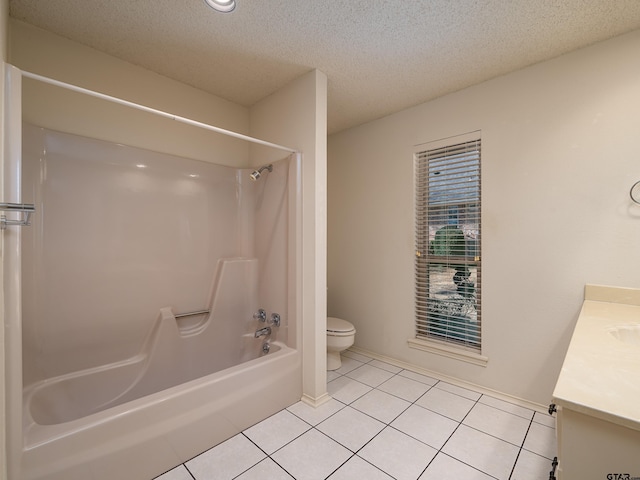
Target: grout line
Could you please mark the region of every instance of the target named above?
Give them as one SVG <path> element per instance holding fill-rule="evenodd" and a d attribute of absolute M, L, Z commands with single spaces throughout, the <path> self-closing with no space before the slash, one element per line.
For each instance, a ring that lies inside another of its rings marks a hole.
<path fill-rule="evenodd" d="M 250 442 L 266 455 L 266 457 L 259 460 L 259 461 L 247 468 L 237 475 L 232 478 L 237 478 L 260 463 L 266 458 L 270 458 L 270 456 L 259 446 L 248 437 L 243 433 L 245 432 L 240 432 L 241 436 L 242 435 Z"/>
<path fill-rule="evenodd" d="M 509 412 L 484 404 L 480 402 L 484 394 L 481 394 L 479 398 L 475 400 L 473 400 L 474 404 L 464 416 L 460 421 L 453 419 L 452 420 L 458 423 L 458 424 L 454 430 L 447 439 L 438 450 L 435 456 L 429 463 L 421 473 L 422 476 L 440 453 L 452 459 L 467 466 L 490 477 L 497 478 L 485 471 L 484 471 L 457 458 L 450 455 L 443 451 L 443 449 L 448 442 L 453 436 L 473 409 L 479 404 L 481 404 L 512 415 L 517 416 Z M 517 446 L 505 440 L 500 438 L 477 429 L 468 425 L 464 424 L 465 427 L 475 430 L 479 432 L 497 439 L 515 446 Z M 522 448 L 520 448 L 517 456 L 511 471 L 510 476 L 512 475 L 516 463 Z M 451 419 L 438 412 L 432 410 L 426 409 L 428 410 L 445 417 Z M 523 445 L 526 438 L 526 433 L 523 439 Z M 460 397 L 469 399 L 458 394 Z M 532 419 L 530 419 L 530 424 L 531 426 Z M 448 392 L 456 395 L 458 395 L 452 392 Z M 437 383 L 436 384 L 432 387 L 436 387 Z M 443 381 L 438 381 L 439 383 Z M 532 416 L 533 418 L 533 411 Z"/>
<path fill-rule="evenodd" d="M 442 450 L 444 447 L 462 424 L 462 422 L 467 416 L 470 412 L 477 404 L 479 399 L 477 399 L 474 404 L 465 415 L 461 421 L 453 420 L 457 422 L 457 426 L 451 433 L 443 443 L 437 450 L 436 454 L 422 471 L 420 475 L 421 476 L 423 475 L 436 458 L 441 452 L 446 455 Z M 431 411 L 433 410 L 426 409 L 434 413 L 439 414 L 446 418 L 450 418 L 436 412 Z M 439 381 L 434 384 L 432 388 L 436 387 L 436 385 L 441 382 Z"/>
<path fill-rule="evenodd" d="M 332 475 L 352 458 L 357 454 L 352 450 L 346 446 L 341 443 L 337 440 L 329 435 L 319 430 L 314 428 L 316 431 L 330 439 L 332 441 L 339 444 L 341 446 L 350 452 L 350 454 L 348 458 L 337 467 L 328 475 L 324 478 L 328 478 Z"/>
<path fill-rule="evenodd" d="M 299 417 L 292 413 L 287 410 L 287 414 L 288 413 L 298 418 L 305 423 L 309 427 L 303 432 L 287 442 L 283 445 L 270 454 L 268 453 L 258 445 L 250 438 L 245 434 L 246 429 L 241 432 L 240 433 L 264 453 L 269 457 L 296 440 L 311 430 L 315 428 L 315 427 Z M 276 413 L 280 413 L 282 410 L 281 411 Z"/>
<path fill-rule="evenodd" d="M 190 475 L 193 480 L 197 480 L 193 474 L 189 469 L 186 464 L 186 462 L 182 464 L 187 471 L 189 475 Z"/>
<path fill-rule="evenodd" d="M 294 476 L 280 464 L 273 458 L 269 455 L 268 454 L 267 459 L 269 459 L 273 462 L 287 474 L 291 479 L 296 480 Z M 261 460 L 264 461 L 265 459 Z M 237 478 L 239 477 L 234 477 Z"/>
<path fill-rule="evenodd" d="M 402 432 L 391 425 L 392 422 L 394 421 L 405 412 L 412 406 L 416 404 L 414 403 L 425 394 L 420 395 L 416 400 L 412 402 L 401 397 L 390 394 L 396 398 L 405 401 L 410 404 L 404 409 L 389 422 L 384 422 L 379 419 L 372 416 L 367 413 L 362 411 L 355 407 L 351 406 L 354 403 L 368 394 L 374 390 L 377 390 L 382 393 L 389 393 L 379 390 L 379 386 L 399 375 L 403 370 L 399 370 L 401 371 L 395 373 L 386 371 L 393 375 L 376 387 L 372 387 L 372 389 L 366 393 L 355 399 L 349 404 L 345 404 L 346 407 L 350 407 L 355 410 L 379 422 L 383 423 L 384 427 L 380 431 L 354 452 L 352 456 L 347 461 L 354 456 L 356 456 L 370 465 L 379 470 L 389 477 L 394 478 L 393 476 L 379 467 L 370 462 L 366 459 L 357 454 L 363 449 L 382 433 L 386 428 L 391 428 L 395 430 L 404 435 L 432 448 L 434 448 L 404 432 Z M 346 377 L 351 380 L 366 385 L 359 381 L 350 377 Z M 424 385 L 429 387 L 425 392 L 429 391 L 434 386 Z M 338 441 L 327 435 L 330 438 L 338 443 Z M 332 474 L 335 473 L 336 469 Z"/>
<path fill-rule="evenodd" d="M 451 418 L 441 413 L 422 406 L 421 405 L 417 405 L 417 401 L 433 388 L 437 388 L 440 383 L 451 385 L 453 385 L 442 380 L 436 380 L 436 383 L 430 386 L 424 383 L 424 385 L 429 387 L 425 392 L 413 402 L 408 402 L 411 404 L 394 418 L 391 422 L 387 423 L 385 428 L 389 427 L 417 441 L 424 443 L 420 440 L 406 433 L 399 430 L 390 424 L 397 419 L 401 415 L 408 410 L 411 406 L 415 405 L 436 414 L 453 421 L 457 423 L 456 427 L 451 434 L 443 444 L 437 451 L 433 458 L 427 465 L 420 475 L 424 474 L 424 473 L 431 464 L 437 455 L 442 452 L 443 455 L 448 455 L 442 450 L 447 443 L 463 423 L 464 421 L 474 408 L 480 403 L 485 406 L 516 417 L 525 418 L 511 412 L 489 405 L 480 402 L 483 396 L 487 396 L 492 398 L 496 398 L 467 388 L 461 387 L 457 387 L 463 389 L 468 390 L 474 393 L 478 393 L 479 397 L 474 400 L 467 397 L 451 391 L 445 389 L 439 388 L 448 393 L 468 400 L 473 402 L 473 406 L 471 407 L 460 421 Z M 350 406 L 358 400 L 363 397 L 367 394 L 374 390 L 379 390 L 380 392 L 387 393 L 379 389 L 379 386 L 388 381 L 396 376 L 401 376 L 400 374 L 404 369 L 396 373 L 376 387 L 372 387 L 372 390 L 362 395 L 354 400 L 346 406 Z M 496 436 L 475 428 L 468 425 L 464 425 L 468 428 L 470 428 L 484 434 L 492 437 L 509 444 L 517 447 L 517 445 L 511 443 L 506 440 Z M 531 411 L 531 417 L 529 420 L 529 426 L 525 435 L 523 439 L 523 445 L 525 440 L 532 422 L 535 415 L 535 411 Z M 384 429 L 383 429 L 358 450 L 357 449 L 356 454 L 369 443 L 381 433 Z M 487 475 L 492 476 L 486 472 L 482 471 L 475 467 L 467 464 L 458 459 L 454 459 Z M 515 468 L 515 465 L 520 454 L 522 447 L 521 445 L 515 460 L 512 469 L 512 473 Z M 353 381 L 363 383 L 345 374 L 344 374 L 348 378 Z M 351 407 L 366 415 L 368 415 L 364 412 L 362 412 L 355 407 Z M 407 401 L 409 401 L 400 397 L 395 397 Z M 428 447 L 435 448 L 431 446 L 425 443 Z M 369 415 L 371 418 L 381 421 L 373 417 Z M 405 378 L 411 379 L 407 377 L 402 377 Z M 333 439 L 331 440 L 338 441 Z"/>
<path fill-rule="evenodd" d="M 253 468 L 266 459 L 269 459 L 275 463 L 292 478 L 295 480 L 295 477 L 274 459 L 271 454 L 269 454 L 262 448 L 257 444 L 242 431 L 241 434 L 246 438 L 266 455 L 266 457 L 262 459 L 233 478 L 235 479 L 242 475 Z M 274 454 L 278 451 L 291 443 L 303 435 L 311 430 L 314 427 L 312 426 L 304 432 L 288 442 L 284 445 L 273 452 Z M 309 426 L 308 422 L 304 422 L 308 424 Z"/>
<path fill-rule="evenodd" d="M 528 427 L 521 444 L 517 455 L 512 468 L 509 478 L 510 479 L 512 478 L 517 464 L 521 454 L 524 447 L 524 443 L 526 442 L 527 434 L 528 436 L 530 430 L 533 423 L 533 419 L 535 415 L 535 413 L 534 412 L 531 419 Z"/>
<path fill-rule="evenodd" d="M 390 478 L 395 480 L 395 477 L 383 470 L 379 467 L 373 464 L 367 460 L 357 454 L 353 456 L 356 456 L 361 460 L 370 465 L 389 477 Z"/>
<path fill-rule="evenodd" d="M 476 471 L 481 473 L 486 476 L 496 480 L 500 480 L 499 478 L 482 470 L 481 470 L 477 467 L 467 463 L 445 452 L 441 451 L 438 452 L 438 453 L 466 466 Z M 434 461 L 432 459 L 432 461 L 429 465 Z M 429 468 L 425 469 L 425 470 L 425 471 Z M 424 470 L 423 472 L 422 474 L 424 474 Z M 435 461 L 435 456 L 434 459 Z"/>
<path fill-rule="evenodd" d="M 411 402 L 405 399 L 401 399 L 410 402 L 408 406 L 390 422 L 386 424 L 386 427 L 381 430 L 381 431 L 358 450 L 359 452 L 363 448 L 387 428 L 391 428 L 402 434 L 419 442 L 433 449 L 437 450 L 436 453 L 432 459 L 422 471 L 419 475 L 422 475 L 433 461 L 438 454 L 442 449 L 435 449 L 433 446 L 429 445 L 407 433 L 402 431 L 391 425 L 391 424 L 411 407 L 415 405 L 419 407 L 425 408 L 415 404 L 421 398 L 429 391 L 437 385 L 438 381 L 437 380 L 436 384 L 429 386 L 424 384 L 429 387 L 426 391 L 415 400 Z M 399 375 L 403 370 L 399 371 L 393 376 L 389 378 L 389 380 L 394 377 Z M 440 415 L 442 415 L 437 412 L 431 412 Z M 385 472 L 387 475 L 392 476 L 386 472 Z M 459 427 L 456 427 L 456 431 L 457 429 Z M 454 421 L 456 420 L 450 419 Z M 399 398 L 401 397 L 396 397 Z M 444 417 L 447 418 L 449 417 Z M 445 443 L 446 445 L 446 440 Z"/>

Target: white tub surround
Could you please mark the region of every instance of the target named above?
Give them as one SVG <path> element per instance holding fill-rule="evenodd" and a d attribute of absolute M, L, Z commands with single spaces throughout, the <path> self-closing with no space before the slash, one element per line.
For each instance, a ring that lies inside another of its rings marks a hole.
<path fill-rule="evenodd" d="M 297 401 L 302 393 L 302 362 L 296 325 L 297 256 L 290 248 L 298 230 L 298 203 L 299 155 L 268 163 L 270 170 L 257 182 L 250 181 L 250 169 L 238 169 L 39 128 L 24 123 L 22 185 L 25 197 L 33 198 L 39 220 L 22 233 L 22 295 L 23 406 L 15 405 L 24 420 L 12 439 L 21 449 L 12 456 L 12 478 L 23 480 L 151 479 Z"/>
<path fill-rule="evenodd" d="M 585 298 L 552 398 L 558 408 L 558 478 L 566 480 L 585 478 L 608 478 L 608 474 L 623 473 L 640 477 L 640 459 L 637 454 L 640 450 L 640 343 L 640 289 L 621 288 L 586 285 Z"/>
<path fill-rule="evenodd" d="M 109 102 L 80 90 L 70 90 L 31 79 L 23 81 L 20 69 L 6 65 L 5 71 L 11 70 L 11 78 L 3 77 L 4 103 L 4 201 L 19 202 L 22 120 L 54 130 L 239 169 L 251 169 L 282 160 L 283 151 L 266 144 L 293 145 L 296 151 L 304 152 L 304 175 L 302 168 L 302 152 L 294 155 L 295 170 L 289 177 L 289 190 L 296 198 L 295 204 L 281 210 L 282 198 L 261 193 L 276 182 L 277 175 L 270 173 L 255 184 L 255 200 L 263 205 L 254 222 L 240 221 L 234 230 L 217 229 L 213 232 L 226 246 L 220 258 L 256 258 L 260 261 L 259 306 L 282 315 L 280 331 L 288 347 L 295 350 L 294 360 L 283 349 L 263 358 L 283 356 L 286 364 L 270 365 L 258 375 L 270 388 L 249 397 L 251 411 L 242 418 L 264 418 L 285 393 L 295 389 L 299 400 L 303 375 L 307 392 L 315 399 L 326 395 L 326 351 L 325 347 L 326 287 L 326 76 L 319 71 L 310 71 L 248 109 L 40 29 L 13 21 L 10 29 L 11 61 L 22 69 L 151 108 L 142 112 L 123 102 Z M 31 383 L 40 380 L 39 370 L 22 369 L 21 271 L 20 232 L 29 230 L 12 227 L 3 232 L 4 277 L 4 353 L 6 422 L 0 421 L 5 454 L 0 455 L 0 477 L 20 479 L 23 434 L 22 423 L 23 371 Z M 120 334 L 115 348 L 125 355 L 105 350 L 101 365 L 136 351 L 131 342 L 141 343 L 145 329 L 138 316 L 128 323 L 121 313 L 110 317 L 119 324 L 139 330 L 135 337 Z M 211 277 L 199 284 L 200 300 L 174 302 L 161 292 L 163 300 L 146 319 L 157 319 L 158 308 L 171 306 L 177 314 L 204 310 Z M 191 232 L 200 226 L 181 217 L 178 230 L 176 219 L 167 212 L 177 202 L 168 202 L 153 219 L 164 218 L 167 233 Z M 155 271 L 154 280 L 176 281 L 176 273 L 192 276 L 180 284 L 182 288 L 205 263 L 200 261 L 188 268 L 174 269 L 167 275 Z M 277 304 L 271 303 L 280 284 L 274 277 L 291 279 L 290 288 Z M 277 224 L 296 221 L 296 229 L 274 232 L 264 227 L 274 216 Z M 181 184 L 185 199 L 189 196 L 186 187 L 198 181 L 197 172 L 186 171 Z M 230 233 L 244 229 L 256 233 L 229 246 Z M 105 335 L 91 336 L 87 329 L 91 353 L 101 349 Z M 256 385 L 241 375 L 234 383 L 247 392 Z M 93 366 L 67 364 L 70 368 L 56 369 L 55 375 Z M 215 402 L 236 407 L 235 392 Z M 283 370 L 290 376 L 283 388 L 270 376 L 279 377 Z M 302 371 L 302 323 L 309 348 L 304 351 L 304 376 Z M 228 136 L 229 130 L 269 141 L 254 142 L 242 136 Z M 119 212 L 116 219 L 132 218 L 130 207 Z M 95 226 L 98 215 L 81 216 L 84 227 L 89 219 Z M 86 322 L 94 322 L 97 309 L 91 308 Z M 281 248 L 286 254 L 286 265 L 276 258 Z M 148 457 L 163 457 L 162 450 L 152 449 Z M 43 210 L 37 211 L 34 224 L 45 218 Z M 154 111 L 172 112 L 179 120 L 161 115 Z M 65 337 L 63 328 L 52 331 L 57 338 Z M 120 437 L 108 440 L 126 446 L 126 440 Z M 196 425 L 221 431 L 201 420 Z M 150 170 L 135 166 L 131 175 Z M 140 248 L 142 256 L 151 253 L 152 248 Z M 110 285 L 122 290 L 122 280 Z M 71 362 L 80 355 L 63 355 Z M 190 444 L 187 427 L 182 437 Z M 197 211 L 207 214 L 206 207 L 202 204 Z M 47 367 L 55 364 L 42 361 L 39 366 Z M 208 247 L 221 242 L 202 242 Z M 107 457 L 102 462 L 112 469 Z M 287 266 L 276 272 L 273 266 Z M 178 251 L 189 254 L 189 247 Z M 57 354 L 50 347 L 46 354 Z M 145 474 L 136 478 L 152 478 Z M 301 220 L 304 211 L 304 230 Z"/>

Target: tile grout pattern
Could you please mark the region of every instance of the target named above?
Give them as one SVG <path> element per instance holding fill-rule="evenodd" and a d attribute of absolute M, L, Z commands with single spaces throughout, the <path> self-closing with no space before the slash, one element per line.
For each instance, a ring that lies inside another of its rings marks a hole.
<path fill-rule="evenodd" d="M 343 355 L 343 364 L 339 370 L 328 372 L 328 390 L 333 399 L 316 409 L 300 401 L 160 476 L 155 480 L 262 480 L 266 478 L 272 480 L 341 480 L 365 478 L 369 480 L 442 480 L 463 478 L 471 480 L 548 480 L 552 457 L 556 456 L 555 419 L 545 414 L 403 369 L 347 350 Z"/>

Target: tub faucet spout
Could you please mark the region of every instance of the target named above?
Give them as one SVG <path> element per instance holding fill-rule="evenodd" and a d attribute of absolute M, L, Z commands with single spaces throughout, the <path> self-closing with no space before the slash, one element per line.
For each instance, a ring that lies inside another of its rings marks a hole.
<path fill-rule="evenodd" d="M 265 328 L 258 329 L 255 333 L 255 338 L 258 338 L 262 336 L 270 335 L 271 333 L 271 328 L 269 327 L 263 327 Z"/>

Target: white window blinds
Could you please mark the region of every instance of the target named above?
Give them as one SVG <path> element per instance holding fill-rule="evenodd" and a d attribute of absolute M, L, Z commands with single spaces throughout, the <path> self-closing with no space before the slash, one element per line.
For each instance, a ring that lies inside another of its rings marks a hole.
<path fill-rule="evenodd" d="M 476 140 L 418 152 L 415 156 L 416 261 L 415 266 L 416 300 L 416 338 L 430 338 L 479 352 L 481 348 L 481 256 L 480 252 L 481 224 L 480 174 L 481 140 Z"/>

